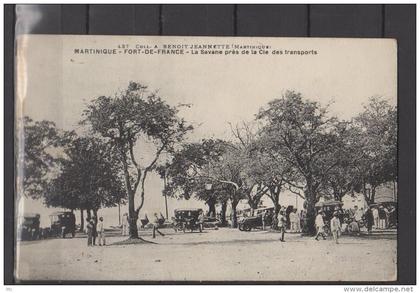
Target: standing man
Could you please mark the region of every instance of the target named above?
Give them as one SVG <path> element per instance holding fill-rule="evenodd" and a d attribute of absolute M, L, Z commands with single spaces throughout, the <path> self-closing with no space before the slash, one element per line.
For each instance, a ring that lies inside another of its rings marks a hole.
<path fill-rule="evenodd" d="M 286 223 L 287 219 L 286 219 L 284 210 L 282 210 L 279 212 L 278 219 L 278 225 L 281 235 L 280 240 L 281 242 L 285 242 L 284 237 Z"/>
<path fill-rule="evenodd" d="M 265 230 L 266 223 L 267 217 L 267 210 L 264 210 L 261 216 L 262 218 L 262 230 Z"/>
<path fill-rule="evenodd" d="M 319 239 L 317 238 L 321 235 L 325 241 L 326 239 L 324 231 L 324 226 L 325 226 L 323 218 L 322 211 L 320 210 L 317 215 L 315 220 L 315 224 L 317 232 L 315 239 L 318 241 Z"/>
<path fill-rule="evenodd" d="M 385 229 L 388 229 L 389 227 L 389 221 L 390 215 L 389 210 L 385 207 L 384 206 L 385 218 Z"/>
<path fill-rule="evenodd" d="M 381 206 L 383 205 L 379 206 L 379 211 L 378 209 L 379 217 L 379 225 L 380 229 L 385 229 L 386 223 L 386 213 L 383 206 Z"/>
<path fill-rule="evenodd" d="M 99 218 L 98 229 L 98 234 L 99 242 L 99 246 L 105 246 L 106 244 L 105 239 L 104 228 L 103 217 L 101 217 Z"/>
<path fill-rule="evenodd" d="M 122 219 L 122 236 L 128 236 L 128 214 L 126 213 L 124 213 Z"/>
<path fill-rule="evenodd" d="M 86 218 L 86 224 L 87 222 L 86 228 L 86 232 L 88 241 L 87 245 L 90 246 L 92 246 L 92 232 L 93 226 L 92 226 L 90 218 Z"/>
<path fill-rule="evenodd" d="M 160 226 L 158 214 L 156 213 L 154 213 L 153 230 L 153 238 L 157 237 L 156 236 L 156 232 L 157 232 L 162 236 L 166 236 L 158 230 L 159 226 Z"/>
<path fill-rule="evenodd" d="M 334 212 L 333 215 L 333 217 L 330 222 L 330 226 L 333 237 L 337 245 L 338 244 L 339 244 L 338 240 L 340 232 L 341 232 L 341 225 L 340 221 L 338 217 L 338 212 Z"/>
<path fill-rule="evenodd" d="M 289 214 L 290 230 L 290 232 L 294 232 L 295 230 L 295 215 L 293 210 L 291 210 Z"/>
<path fill-rule="evenodd" d="M 372 210 L 369 208 L 367 208 L 366 212 L 364 216 L 365 216 L 366 224 L 368 232 L 369 233 L 371 233 L 373 224 L 374 222 L 374 218 Z"/>
<path fill-rule="evenodd" d="M 198 223 L 199 221 L 200 231 L 203 231 L 204 229 L 204 224 L 205 216 L 204 218 L 204 213 L 202 210 L 199 212 Z"/>
<path fill-rule="evenodd" d="M 374 225 L 377 230 L 379 227 L 379 212 L 377 207 L 373 207 L 372 212 L 374 221 Z"/>
<path fill-rule="evenodd" d="M 96 239 L 98 234 L 97 233 L 97 220 L 95 216 L 94 215 L 91 219 L 91 223 L 93 228 L 92 229 L 92 245 L 95 246 L 96 244 Z"/>

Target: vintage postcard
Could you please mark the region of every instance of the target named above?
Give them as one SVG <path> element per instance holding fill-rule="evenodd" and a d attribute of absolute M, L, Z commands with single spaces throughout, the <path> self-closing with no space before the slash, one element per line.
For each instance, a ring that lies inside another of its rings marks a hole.
<path fill-rule="evenodd" d="M 16 253 L 15 276 L 18 281 L 68 281 L 209 282 L 394 281 L 397 276 L 398 185 L 397 180 L 397 42 L 391 39 L 200 37 L 22 35 L 17 39 L 16 62 Z"/>

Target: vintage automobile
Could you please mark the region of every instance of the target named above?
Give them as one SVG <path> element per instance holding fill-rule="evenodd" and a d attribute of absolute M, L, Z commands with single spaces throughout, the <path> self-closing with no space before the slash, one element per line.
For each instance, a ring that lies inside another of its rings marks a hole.
<path fill-rule="evenodd" d="M 23 216 L 19 217 L 18 222 L 17 234 L 18 240 L 35 240 L 39 238 L 40 236 L 40 214 L 26 213 Z"/>
<path fill-rule="evenodd" d="M 203 232 L 202 231 L 199 221 L 199 214 L 204 211 L 201 209 L 177 209 L 173 212 L 175 212 L 175 216 L 173 218 L 173 227 L 176 232 L 178 231 L 182 231 L 185 233 L 186 230 L 190 230 L 191 233 L 195 230 L 199 230 L 199 232 Z"/>
<path fill-rule="evenodd" d="M 73 236 L 74 238 L 76 229 L 75 220 L 75 215 L 71 212 L 55 212 L 48 217 L 50 217 L 51 225 L 50 230 L 51 236 L 56 237 L 60 237 L 65 238 L 67 234 L 71 234 L 72 238 Z"/>
<path fill-rule="evenodd" d="M 265 211 L 265 223 L 266 227 L 271 226 L 273 218 L 274 212 L 274 208 L 272 207 L 270 208 L 260 208 L 254 211 L 254 215 L 252 216 L 245 217 L 239 221 L 238 226 L 239 230 L 241 231 L 245 231 L 249 232 L 253 229 L 262 228 L 263 224 L 263 220 L 262 218 Z"/>

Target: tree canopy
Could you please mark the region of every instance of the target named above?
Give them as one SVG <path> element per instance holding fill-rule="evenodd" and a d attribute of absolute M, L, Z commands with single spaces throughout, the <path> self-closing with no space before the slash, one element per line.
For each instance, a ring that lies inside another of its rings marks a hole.
<path fill-rule="evenodd" d="M 117 93 L 113 96 L 101 96 L 93 100 L 87 107 L 83 114 L 84 119 L 82 123 L 89 126 L 93 135 L 98 135 L 111 143 L 122 165 L 121 170 L 124 174 L 125 186 L 128 198 L 130 226 L 130 238 L 138 238 L 137 221 L 139 212 L 143 206 L 146 189 L 145 183 L 148 174 L 154 170 L 159 159 L 164 151 L 169 152 L 173 151 L 174 145 L 182 141 L 186 134 L 193 128 L 186 121 L 178 116 L 178 108 L 169 105 L 155 92 L 149 91 L 147 87 L 135 82 L 130 82 L 128 88 Z M 138 152 L 148 157 L 149 162 L 140 162 Z M 136 207 L 134 200 L 139 187 L 139 194 L 140 202 Z M 146 150 L 146 145 L 155 148 L 152 152 Z"/>

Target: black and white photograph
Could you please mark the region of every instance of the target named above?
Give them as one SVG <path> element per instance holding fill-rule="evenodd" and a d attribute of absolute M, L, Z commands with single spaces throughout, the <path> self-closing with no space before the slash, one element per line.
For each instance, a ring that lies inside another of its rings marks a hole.
<path fill-rule="evenodd" d="M 21 35 L 16 40 L 15 145 L 16 159 L 15 228 L 16 234 L 15 277 L 17 281 L 65 281 L 262 282 L 276 281 L 384 282 L 397 280 L 398 191 L 397 146 L 397 43 L 396 39 L 234 37 Z"/>

